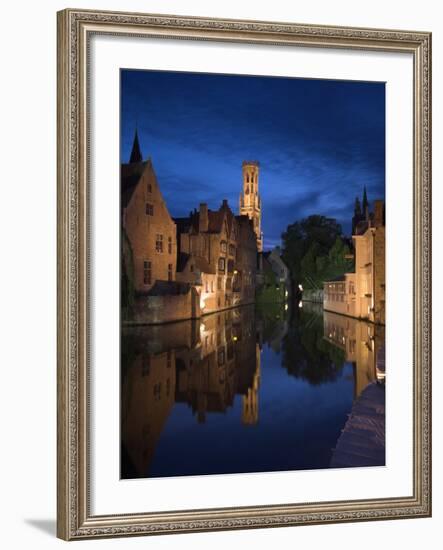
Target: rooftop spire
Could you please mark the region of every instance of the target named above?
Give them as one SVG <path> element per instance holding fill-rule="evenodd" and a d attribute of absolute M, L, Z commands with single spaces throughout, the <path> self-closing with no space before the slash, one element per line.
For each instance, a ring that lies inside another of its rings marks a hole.
<path fill-rule="evenodd" d="M 140 148 L 137 129 L 136 127 L 134 138 L 134 140 L 130 157 L 130 163 L 137 163 L 142 162 L 143 158 L 142 159 L 142 154 Z"/>
<path fill-rule="evenodd" d="M 366 186 L 364 186 L 363 200 L 362 205 L 362 210 L 364 214 L 365 212 L 367 207 L 369 206 L 367 197 Z"/>

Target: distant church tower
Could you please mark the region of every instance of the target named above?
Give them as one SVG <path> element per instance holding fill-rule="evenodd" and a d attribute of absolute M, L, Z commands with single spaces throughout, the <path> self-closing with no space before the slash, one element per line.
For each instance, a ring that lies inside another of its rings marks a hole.
<path fill-rule="evenodd" d="M 242 424 L 251 425 L 257 424 L 259 416 L 258 398 L 258 394 L 260 383 L 260 374 L 261 354 L 258 342 L 256 345 L 256 369 L 251 386 L 247 389 L 247 394 L 243 396 L 242 419 Z"/>
<path fill-rule="evenodd" d="M 259 163 L 258 161 L 245 161 L 242 163 L 243 177 L 243 191 L 240 195 L 239 208 L 240 215 L 247 215 L 253 222 L 254 230 L 257 237 L 257 247 L 259 252 L 261 252 L 263 248 L 263 235 L 261 231 L 261 201 L 258 189 Z"/>

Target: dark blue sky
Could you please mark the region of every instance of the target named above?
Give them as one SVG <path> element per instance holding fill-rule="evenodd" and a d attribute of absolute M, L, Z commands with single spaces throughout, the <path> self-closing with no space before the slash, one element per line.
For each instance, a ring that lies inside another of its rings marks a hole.
<path fill-rule="evenodd" d="M 121 148 L 122 162 L 128 161 L 136 125 L 144 158 L 151 156 L 162 192 L 172 216 L 185 216 L 201 202 L 207 202 L 210 209 L 217 209 L 225 197 L 236 214 L 242 182 L 242 160 L 258 160 L 260 164 L 260 192 L 262 199 L 262 224 L 266 249 L 280 243 L 281 234 L 290 223 L 314 213 L 336 218 L 349 234 L 355 196 L 362 196 L 363 185 L 367 187 L 369 201 L 385 197 L 385 83 L 374 83 L 228 75 L 121 70 Z"/>

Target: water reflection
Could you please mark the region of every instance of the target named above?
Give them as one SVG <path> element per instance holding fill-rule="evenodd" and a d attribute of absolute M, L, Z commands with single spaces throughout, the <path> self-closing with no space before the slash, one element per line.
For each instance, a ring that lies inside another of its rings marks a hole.
<path fill-rule="evenodd" d="M 377 365 L 377 361 L 384 352 L 385 330 L 384 326 L 361 322 L 345 316 L 329 312 L 324 312 L 324 335 L 326 340 L 331 343 L 338 349 L 343 351 L 345 361 L 353 363 L 354 371 L 354 398 L 359 397 L 362 391 L 371 383 L 380 379 L 384 379 L 384 375 Z"/>
<path fill-rule="evenodd" d="M 248 306 L 207 316 L 200 320 L 164 325 L 122 329 L 121 478 L 264 471 L 329 467 L 332 452 L 355 399 L 367 384 L 376 379 L 376 356 L 384 340 L 383 331 L 360 321 L 328 313 L 308 303 L 301 308 L 267 308 L 264 312 Z"/>

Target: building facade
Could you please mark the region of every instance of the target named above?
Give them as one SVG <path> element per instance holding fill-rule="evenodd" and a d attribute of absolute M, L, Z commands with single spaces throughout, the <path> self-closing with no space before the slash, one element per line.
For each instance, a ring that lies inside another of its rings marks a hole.
<path fill-rule="evenodd" d="M 260 351 L 256 335 L 256 322 L 253 305 L 239 309 L 231 309 L 193 321 L 155 326 L 132 327 L 123 331 L 122 348 L 132 351 L 122 357 L 122 405 L 121 424 L 122 450 L 122 478 L 145 477 L 153 462 L 161 434 L 176 403 L 185 404 L 192 412 L 196 422 L 204 423 L 211 414 L 224 413 L 233 407 L 236 396 L 241 400 L 241 408 L 236 421 L 249 425 L 256 424 L 259 420 Z"/>
<path fill-rule="evenodd" d="M 251 220 L 246 216 L 235 216 L 229 207 L 225 199 L 217 211 L 209 210 L 206 204 L 202 203 L 199 209 L 191 213 L 188 218 L 176 218 L 178 250 L 177 280 L 194 285 L 198 288 L 202 313 L 208 313 L 239 305 L 253 302 L 255 297 L 255 283 L 257 250 L 256 237 Z"/>
<path fill-rule="evenodd" d="M 151 159 L 143 162 L 138 137 L 136 133 L 129 163 L 121 165 L 121 220 L 122 228 L 128 239 L 132 250 L 133 280 L 135 291 L 140 294 L 145 294 L 149 292 L 157 281 L 175 281 L 177 249 L 176 240 L 176 226 L 170 215 L 160 190 Z"/>
<path fill-rule="evenodd" d="M 384 206 L 383 201 L 377 199 L 374 203 L 374 212 L 370 214 L 367 206 L 365 207 L 366 215 L 361 219 L 353 219 L 354 233 L 352 237 L 354 242 L 355 256 L 355 273 L 347 273 L 337 280 L 324 282 L 324 309 L 330 311 L 365 319 L 378 324 L 385 324 L 385 235 Z"/>
<path fill-rule="evenodd" d="M 243 163 L 243 174 L 247 211 L 235 216 L 225 199 L 218 210 L 210 210 L 204 202 L 187 217 L 172 219 L 160 190 L 151 159 L 144 161 L 136 131 L 129 162 L 121 165 L 122 284 L 122 302 L 125 322 L 142 323 L 159 323 L 192 318 L 223 309 L 254 302 L 255 298 L 257 251 L 262 242 L 261 225 L 261 207 L 258 191 L 258 163 Z M 128 297 L 132 290 L 135 297 L 130 305 Z"/>

